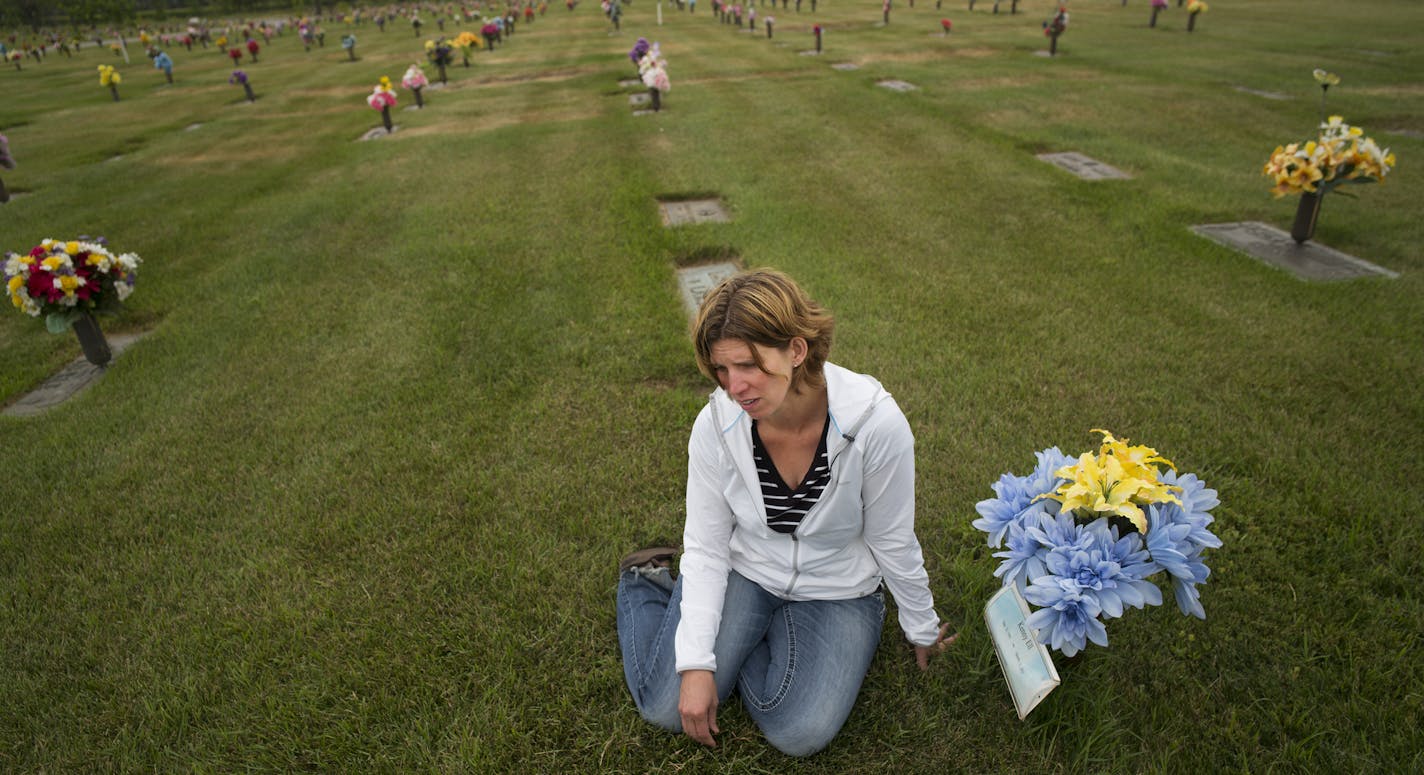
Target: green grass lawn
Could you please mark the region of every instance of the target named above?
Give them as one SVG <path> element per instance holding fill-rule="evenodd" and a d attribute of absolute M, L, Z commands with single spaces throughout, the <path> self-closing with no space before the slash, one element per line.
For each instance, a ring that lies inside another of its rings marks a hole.
<path fill-rule="evenodd" d="M 332 20 L 325 47 L 306 53 L 293 33 L 274 40 L 248 72 L 259 100 L 248 106 L 221 52 L 173 48 L 175 86 L 131 48 L 131 66 L 101 48 L 0 69 L 0 125 L 20 166 L 2 177 L 21 197 L 0 208 L 0 249 L 26 251 L 42 238 L 97 234 L 145 259 L 128 310 L 105 330 L 147 332 L 90 391 L 40 417 L 0 422 L 0 771 L 277 771 L 1398 772 L 1423 769 L 1424 497 L 1424 346 L 1424 51 L 1424 5 L 1412 0 L 1218 0 L 1190 34 L 1175 3 L 1149 31 L 1147 0 L 1076 0 L 1055 60 L 1036 56 L 1053 3 L 1025 0 L 1017 17 L 964 3 L 897 2 L 887 28 L 873 0 L 776 11 L 775 39 L 714 23 L 706 0 L 690 15 L 636 0 L 616 36 L 590 0 L 570 14 L 560 4 L 493 53 L 480 51 L 416 112 L 402 90 L 393 137 L 357 142 L 380 118 L 363 101 L 381 75 L 396 79 L 423 51 L 405 24 L 357 29 L 359 62 L 347 62 Z M 719 252 L 788 271 L 838 315 L 835 362 L 879 376 L 904 408 L 918 439 L 919 530 L 941 615 L 961 625 L 960 642 L 922 675 L 892 618 L 853 717 L 827 752 L 796 762 L 768 747 L 734 701 L 721 712 L 721 747 L 711 751 L 642 723 L 625 689 L 614 629 L 615 562 L 631 547 L 681 533 L 686 436 L 710 386 L 696 373 L 676 284 L 677 265 Z M 1058 663 L 1065 682 L 1024 722 L 1017 721 L 980 616 L 998 562 L 970 521 L 1002 471 L 1026 472 L 1039 448 L 1088 449 L 1098 426 L 1154 447 L 1221 493 L 1204 623 L 1183 617 L 1172 602 L 1109 622 L 1110 645 Z M 1260 169 L 1275 146 L 1309 137 L 1317 117 L 1316 66 L 1342 75 L 1328 105 L 1399 155 L 1388 182 L 1326 197 L 1317 240 L 1400 273 L 1400 278 L 1309 284 L 1196 236 L 1189 225 L 1255 219 L 1288 229 L 1296 200 L 1272 200 Z M 13 310 L 0 317 L 0 404 L 13 402 L 79 353 L 76 342 Z M 634 73 L 625 53 L 639 34 L 661 42 L 673 85 L 661 115 L 635 118 L 617 81 Z M 718 193 L 732 223 L 662 229 L 655 196 Z M 1033 158 L 1043 151 L 1079 151 L 1131 173 L 1130 181 L 1084 182 Z M 98 84 L 96 65 L 120 64 L 120 103 Z M 825 55 L 810 58 L 812 23 L 826 25 Z M 889 77 L 920 87 L 902 95 L 874 85 Z"/>

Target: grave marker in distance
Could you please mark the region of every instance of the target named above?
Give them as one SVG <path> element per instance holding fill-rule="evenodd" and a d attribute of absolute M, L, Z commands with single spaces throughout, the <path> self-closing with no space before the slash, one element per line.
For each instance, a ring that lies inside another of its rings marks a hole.
<path fill-rule="evenodd" d="M 1121 179 L 1130 179 L 1129 175 L 1113 167 L 1076 152 L 1063 152 L 1036 155 L 1039 159 L 1064 169 L 1084 180 Z"/>

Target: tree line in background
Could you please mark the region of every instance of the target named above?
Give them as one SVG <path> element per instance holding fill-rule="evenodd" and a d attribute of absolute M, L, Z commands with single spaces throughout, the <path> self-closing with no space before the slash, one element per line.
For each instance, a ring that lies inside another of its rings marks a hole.
<path fill-rule="evenodd" d="M 132 23 L 141 18 L 159 21 L 205 15 L 211 13 L 237 14 L 268 10 L 294 10 L 313 6 L 318 14 L 323 5 L 334 5 L 316 0 L 0 0 L 0 31 L 27 27 L 36 31 L 44 27 Z"/>

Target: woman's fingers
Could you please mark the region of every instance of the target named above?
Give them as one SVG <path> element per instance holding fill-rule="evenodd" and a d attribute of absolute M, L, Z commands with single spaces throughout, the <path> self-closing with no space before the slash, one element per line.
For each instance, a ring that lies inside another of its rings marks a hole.
<path fill-rule="evenodd" d="M 929 657 L 932 652 L 943 652 L 959 637 L 957 632 L 947 636 L 951 624 L 945 623 L 940 626 L 936 642 L 930 646 L 915 646 L 916 663 L 921 670 L 927 670 Z"/>
<path fill-rule="evenodd" d="M 679 707 L 684 733 L 698 742 L 712 747 L 716 745 L 713 735 L 719 732 L 716 721 L 717 695 L 712 673 L 708 671 L 688 671 L 683 674 L 679 703 Z"/>

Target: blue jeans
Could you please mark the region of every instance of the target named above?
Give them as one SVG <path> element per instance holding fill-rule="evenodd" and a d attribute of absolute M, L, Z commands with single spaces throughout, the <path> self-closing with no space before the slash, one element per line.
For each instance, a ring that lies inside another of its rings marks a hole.
<path fill-rule="evenodd" d="M 858 599 L 827 601 L 785 601 L 733 571 L 729 573 L 720 629 L 713 649 L 718 665 L 714 675 L 720 703 L 737 691 L 745 708 L 771 744 L 790 756 L 813 754 L 827 746 L 848 718 L 880 639 L 885 612 L 883 594 L 879 591 Z M 674 638 L 680 617 L 681 579 L 674 582 L 667 570 L 645 571 L 634 569 L 621 574 L 617 597 L 617 626 L 624 664 L 625 678 L 641 715 L 649 722 L 675 732 L 682 732 L 678 703 L 681 679 L 675 668 Z"/>

